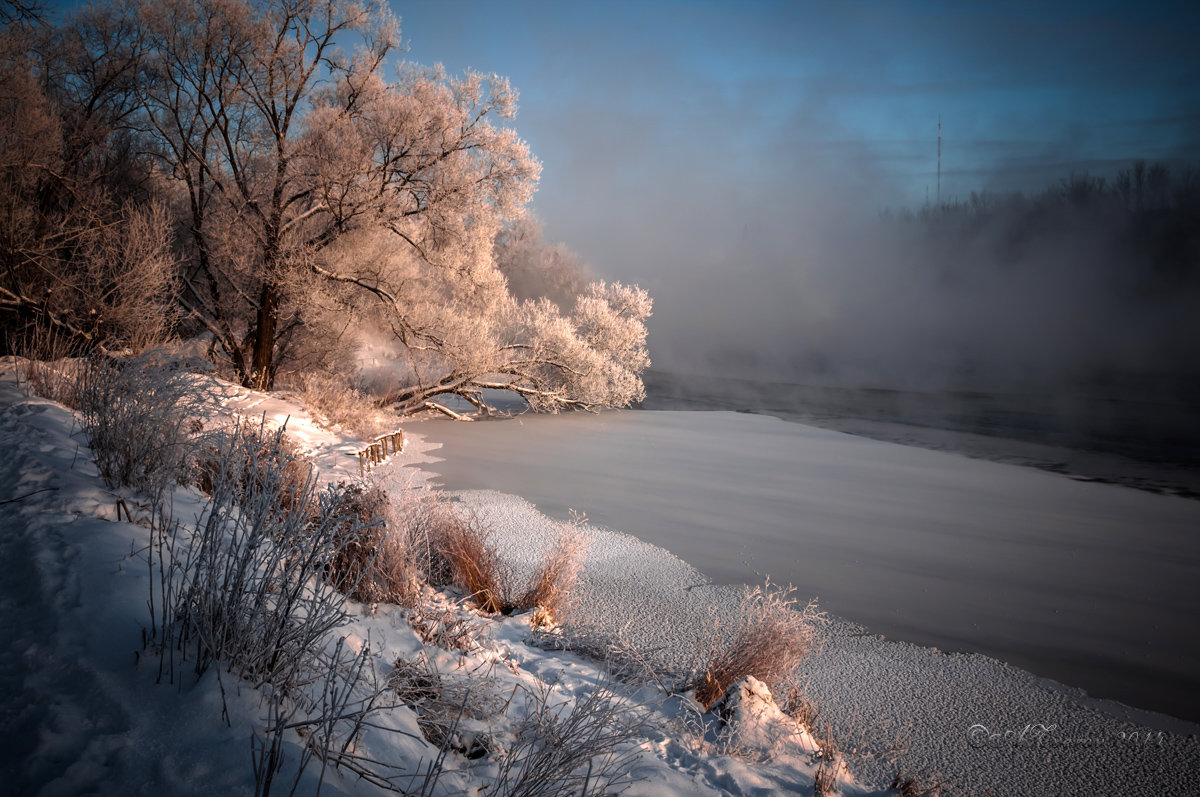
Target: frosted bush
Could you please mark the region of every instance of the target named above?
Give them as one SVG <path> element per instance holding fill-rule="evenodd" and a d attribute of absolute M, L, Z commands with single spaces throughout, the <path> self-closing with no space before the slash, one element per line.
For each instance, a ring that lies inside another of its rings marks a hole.
<path fill-rule="evenodd" d="M 368 441 L 393 430 L 388 421 L 388 415 L 377 408 L 370 396 L 352 387 L 339 377 L 318 373 L 304 373 L 294 377 L 287 387 L 320 422 L 330 426 L 337 426 Z"/>
<path fill-rule="evenodd" d="M 282 453 L 283 431 L 275 433 L 275 447 L 264 449 L 260 435 L 237 426 L 218 451 L 210 495 L 195 530 L 187 533 L 176 522 L 153 536 L 152 565 L 158 576 L 151 598 L 152 634 L 172 678 L 177 654 L 192 659 L 198 675 L 216 662 L 225 662 L 230 669 L 289 694 L 309 673 L 320 670 L 318 657 L 327 633 L 345 622 L 344 597 L 325 576 L 345 539 L 345 504 L 343 495 L 333 488 L 318 492 L 312 471 L 297 484 L 291 454 Z"/>
<path fill-rule="evenodd" d="M 767 581 L 764 586 L 748 588 L 741 604 L 732 642 L 714 650 L 696 686 L 696 700 L 707 709 L 723 696 L 730 686 L 748 676 L 754 676 L 772 688 L 778 688 L 794 672 L 806 655 L 812 643 L 815 625 L 824 618 L 813 602 L 798 610 L 790 588 L 781 588 Z"/>
<path fill-rule="evenodd" d="M 83 430 L 88 438 L 100 473 L 111 486 L 127 486 L 147 492 L 155 492 L 171 478 L 182 478 L 190 453 L 193 436 L 200 428 L 200 417 L 207 401 L 182 363 L 151 353 L 126 359 L 97 355 L 83 362 L 76 370 L 75 403 L 82 417 Z"/>

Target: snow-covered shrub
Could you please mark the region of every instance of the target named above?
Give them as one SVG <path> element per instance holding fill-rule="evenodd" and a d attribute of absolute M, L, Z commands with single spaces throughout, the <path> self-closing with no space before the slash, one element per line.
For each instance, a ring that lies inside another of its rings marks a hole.
<path fill-rule="evenodd" d="M 751 675 L 773 688 L 779 687 L 795 670 L 807 653 L 813 639 L 813 626 L 822 616 L 813 602 L 798 611 L 790 588 L 781 588 L 768 582 L 763 586 L 748 588 L 741 605 L 732 642 L 713 651 L 696 686 L 696 699 L 706 710 L 723 696 L 731 685 Z"/>
<path fill-rule="evenodd" d="M 397 659 L 386 683 L 397 699 L 410 707 L 417 715 L 418 726 L 425 739 L 436 747 L 447 747 L 471 759 L 498 752 L 500 747 L 478 724 L 501 717 L 513 696 L 499 689 L 494 679 L 488 675 L 454 670 L 441 672 L 429 657 L 422 655 L 413 660 Z"/>
<path fill-rule="evenodd" d="M 387 493 L 377 486 L 366 486 L 358 484 L 340 484 L 339 488 L 342 492 L 346 515 L 336 556 L 330 565 L 328 576 L 336 586 L 353 599 L 368 603 L 390 603 L 403 606 L 415 606 L 420 596 L 421 579 L 415 555 L 403 526 L 389 524 L 390 502 Z"/>
<path fill-rule="evenodd" d="M 274 444 L 264 447 L 261 434 L 244 433 L 240 424 L 220 442 L 211 479 L 211 490 L 195 530 L 186 531 L 176 522 L 154 533 L 151 554 L 157 581 L 151 595 L 151 638 L 163 658 L 163 670 L 174 679 L 177 656 L 191 660 L 198 675 L 217 662 L 240 674 L 290 695 L 311 673 L 321 671 L 320 656 L 327 633 L 345 622 L 344 597 L 325 576 L 345 537 L 345 498 L 333 487 L 319 493 L 311 471 L 300 485 L 295 482 L 294 456 L 285 450 L 282 429 L 274 434 Z"/>
<path fill-rule="evenodd" d="M 479 647 L 485 625 L 475 615 L 460 610 L 426 605 L 415 608 L 409 615 L 409 622 L 413 629 L 424 644 L 432 644 L 447 650 L 470 651 Z"/>
<path fill-rule="evenodd" d="M 394 779 L 411 776 L 398 766 L 357 757 L 353 747 L 374 713 L 387 708 L 372 669 L 370 645 L 348 645 L 344 637 L 331 644 L 334 630 L 348 621 L 343 592 L 354 595 L 373 558 L 367 553 L 367 568 L 349 573 L 336 565 L 353 557 L 349 549 L 361 540 L 364 520 L 373 520 L 380 498 L 339 484 L 318 491 L 315 474 L 282 430 L 268 430 L 263 423 L 239 423 L 216 439 L 203 460 L 201 472 L 208 497 L 194 529 L 187 529 L 160 512 L 150 551 L 152 579 L 150 644 L 160 656 L 160 676 L 174 681 L 187 662 L 198 677 L 210 669 L 233 673 L 260 688 L 267 712 L 265 727 L 256 730 L 251 744 L 257 795 L 270 793 L 284 762 L 285 741 L 301 739 L 301 755 L 293 764 L 292 793 L 310 763 L 319 762 L 318 790 L 329 765 L 395 791 Z"/>
<path fill-rule="evenodd" d="M 526 714 L 516 727 L 515 739 L 506 752 L 494 784 L 487 794 L 509 797 L 551 797 L 564 794 L 607 795 L 622 791 L 621 785 L 630 781 L 629 769 L 639 750 L 631 742 L 645 735 L 647 722 L 644 710 L 632 707 L 607 683 L 601 682 L 586 696 L 577 697 L 573 702 L 555 702 L 551 688 L 545 686 L 527 695 Z"/>
<path fill-rule="evenodd" d="M 312 475 L 312 466 L 301 453 L 294 440 L 286 434 L 286 427 L 273 428 L 267 425 L 265 415 L 257 422 L 243 421 L 216 434 L 196 459 L 197 483 L 207 495 L 213 492 L 215 480 L 222 466 L 221 460 L 224 453 L 236 453 L 244 458 L 237 468 L 238 478 L 235 495 L 238 503 L 251 499 L 266 488 L 259 480 L 264 472 L 263 463 L 271 459 L 282 472 L 282 485 L 278 486 L 280 511 L 290 511 L 294 502 L 293 497 L 304 490 Z"/>
<path fill-rule="evenodd" d="M 365 440 L 370 440 L 393 430 L 387 414 L 380 410 L 368 395 L 352 387 L 342 377 L 323 373 L 301 373 L 289 378 L 287 387 L 319 421 L 329 426 L 336 426 Z"/>
<path fill-rule="evenodd" d="M 265 726 L 260 733 L 257 729 L 251 741 L 256 797 L 269 795 L 285 763 L 284 742 L 292 732 L 303 741 L 289 794 L 296 794 L 306 768 L 316 759 L 322 763 L 315 788 L 318 794 L 329 765 L 348 770 L 354 775 L 378 782 L 381 768 L 359 760 L 352 751 L 372 714 L 386 707 L 379 700 L 380 690 L 374 682 L 371 645 L 363 645 L 355 651 L 343 636 L 337 640 L 320 669 L 308 675 L 309 688 L 303 695 L 272 688 L 266 691 L 267 714 Z"/>
<path fill-rule="evenodd" d="M 183 363 L 151 353 L 125 359 L 96 355 L 81 363 L 77 371 L 75 395 L 77 408 L 101 475 L 111 486 L 126 486 L 153 493 L 172 478 L 182 478 L 193 447 L 193 436 L 198 431 L 206 400 Z"/>

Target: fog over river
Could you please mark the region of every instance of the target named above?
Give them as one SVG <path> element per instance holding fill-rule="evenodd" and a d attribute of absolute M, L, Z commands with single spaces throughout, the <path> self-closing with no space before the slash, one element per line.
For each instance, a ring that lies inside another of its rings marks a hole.
<path fill-rule="evenodd" d="M 1200 596 L 1200 501 L 1069 478 L 1060 474 L 879 441 L 764 416 L 730 412 L 628 411 L 461 423 L 428 420 L 408 428 L 444 446 L 432 454 L 445 460 L 429 466 L 447 489 L 489 488 L 526 497 L 549 515 L 565 518 L 569 508 L 584 512 L 593 523 L 621 530 L 671 551 L 719 583 L 781 582 L 796 585 L 798 598 L 817 597 L 824 609 L 887 636 L 947 650 L 979 651 L 1105 698 L 1200 721 L 1200 649 L 1194 623 Z"/>

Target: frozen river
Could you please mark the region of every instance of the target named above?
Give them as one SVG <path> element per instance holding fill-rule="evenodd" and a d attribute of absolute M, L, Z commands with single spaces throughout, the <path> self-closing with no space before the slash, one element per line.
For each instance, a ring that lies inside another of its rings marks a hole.
<path fill-rule="evenodd" d="M 592 522 L 628 532 L 669 550 L 721 583 L 759 582 L 764 575 L 796 586 L 800 597 L 818 597 L 824 609 L 893 638 L 941 648 L 981 652 L 1101 696 L 1193 720 L 1200 719 L 1200 646 L 1195 629 L 1200 597 L 1200 501 L 1075 480 L 1059 474 L 882 442 L 757 415 L 724 412 L 638 411 L 597 415 L 524 416 L 520 419 L 466 424 L 432 421 L 411 428 L 444 447 L 432 453 L 446 460 L 429 466 L 448 489 L 489 488 L 526 497 L 551 516 L 566 517 L 569 507 L 586 513 Z"/>

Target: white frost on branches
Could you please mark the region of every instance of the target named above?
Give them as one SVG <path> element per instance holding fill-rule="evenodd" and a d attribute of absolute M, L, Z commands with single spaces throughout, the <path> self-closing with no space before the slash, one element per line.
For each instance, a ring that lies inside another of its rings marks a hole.
<path fill-rule="evenodd" d="M 72 15 L 46 41 L 71 41 L 70 58 L 48 58 L 51 45 L 21 48 L 12 37 L 0 37 L 0 133 L 12 152 L 0 158 L 0 322 L 55 325 L 87 349 L 110 337 L 142 349 L 170 330 L 170 299 L 184 310 L 183 326 L 210 334 L 213 352 L 246 387 L 270 390 L 281 371 L 343 370 L 363 341 L 384 336 L 401 355 L 385 401 L 405 412 L 430 408 L 435 397 L 455 393 L 485 410 L 482 389 L 513 390 L 539 410 L 627 405 L 641 399 L 649 298 L 640 288 L 588 282 L 587 269 L 564 247 L 547 244 L 526 212 L 542 167 L 512 127 L 518 94 L 504 77 L 403 63 L 391 78 L 383 73 L 388 57 L 401 43 L 398 22 L 382 2 L 345 0 L 130 0 Z M 52 92 L 40 92 L 38 74 L 53 75 Z M 104 114 L 76 118 L 94 105 Z M 91 86 L 100 72 L 113 77 Z"/>

